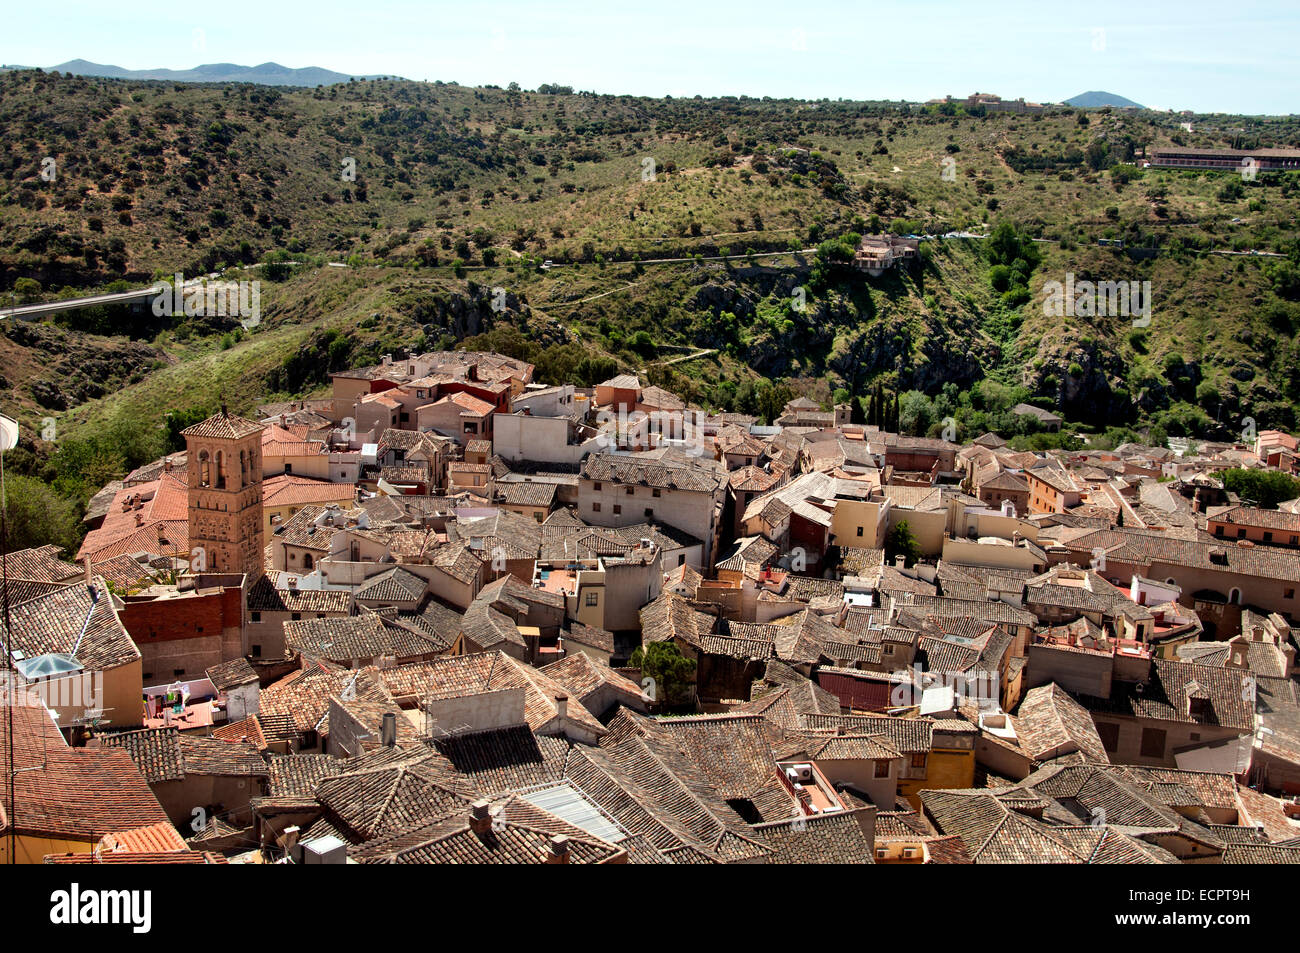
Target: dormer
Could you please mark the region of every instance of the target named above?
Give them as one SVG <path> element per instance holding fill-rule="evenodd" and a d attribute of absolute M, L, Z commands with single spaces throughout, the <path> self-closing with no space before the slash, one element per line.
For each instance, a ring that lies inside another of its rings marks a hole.
<path fill-rule="evenodd" d="M 1183 692 L 1183 713 L 1196 720 L 1203 720 L 1212 714 L 1212 699 L 1196 680 L 1192 679 L 1185 686 Z"/>

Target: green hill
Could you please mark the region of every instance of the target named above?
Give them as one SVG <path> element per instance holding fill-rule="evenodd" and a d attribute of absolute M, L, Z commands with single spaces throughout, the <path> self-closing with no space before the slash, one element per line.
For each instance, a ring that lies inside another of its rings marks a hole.
<path fill-rule="evenodd" d="M 1060 108 L 1037 116 L 970 113 L 960 106 L 756 99 L 656 99 L 369 80 L 314 89 L 121 80 L 20 71 L 0 74 L 0 288 L 16 302 L 145 284 L 157 275 L 217 273 L 263 281 L 263 324 L 246 333 L 233 319 L 163 318 L 104 309 L 0 327 L 0 393 L 29 429 L 52 417 L 63 440 L 103 431 L 114 420 L 144 420 L 156 435 L 164 412 L 212 404 L 223 393 L 245 411 L 256 399 L 321 391 L 331 370 L 409 348 L 451 346 L 467 337 L 534 358 L 544 379 L 579 378 L 615 368 L 643 371 L 705 405 L 756 411 L 792 390 L 830 401 L 838 392 L 917 391 L 976 427 L 1012 396 L 1056 408 L 1082 427 L 1154 425 L 1199 437 L 1229 434 L 1248 416 L 1260 426 L 1294 426 L 1300 390 L 1300 259 L 1293 227 L 1300 209 L 1297 175 L 1143 170 L 1140 157 L 1151 146 L 1294 147 L 1300 132 L 1296 117 L 1195 116 L 1194 134 L 1161 114 Z M 999 222 L 1015 227 L 1011 257 L 976 238 L 923 241 L 923 267 L 873 279 L 835 264 L 843 236 L 888 231 L 938 236 L 956 230 L 982 235 Z M 1082 280 L 1151 282 L 1153 308 L 1149 327 L 1123 317 L 1047 317 L 1040 290 L 1070 273 Z M 29 446 L 35 467 L 55 450 L 39 441 Z M 666 368 L 658 362 L 699 350 L 707 355 Z M 510 293 L 506 310 L 491 307 L 496 287 Z"/>

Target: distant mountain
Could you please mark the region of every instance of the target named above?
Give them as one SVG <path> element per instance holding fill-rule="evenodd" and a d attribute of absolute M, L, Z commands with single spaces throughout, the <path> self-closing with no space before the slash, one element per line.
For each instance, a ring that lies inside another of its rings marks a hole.
<path fill-rule="evenodd" d="M 1108 106 L 1121 107 L 1145 108 L 1140 104 L 1121 96 L 1112 93 L 1101 91 L 1087 91 L 1064 101 L 1067 105 L 1084 108 L 1096 108 Z"/>
<path fill-rule="evenodd" d="M 149 70 L 129 70 L 117 66 L 97 64 L 77 58 L 50 69 L 63 73 L 123 79 L 213 83 L 224 82 L 250 83 L 263 85 L 313 87 L 347 82 L 352 76 L 317 67 L 291 68 L 272 62 L 250 67 L 226 63 L 202 65 L 190 70 L 155 69 Z M 359 76 L 358 79 L 372 79 L 378 76 Z"/>

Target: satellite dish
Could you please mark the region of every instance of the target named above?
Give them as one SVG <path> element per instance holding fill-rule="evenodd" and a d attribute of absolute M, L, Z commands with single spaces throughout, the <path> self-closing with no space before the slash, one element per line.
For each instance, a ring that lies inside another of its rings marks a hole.
<path fill-rule="evenodd" d="M 19 426 L 16 421 L 4 415 L 0 415 L 0 452 L 12 449 L 17 445 L 19 432 Z"/>

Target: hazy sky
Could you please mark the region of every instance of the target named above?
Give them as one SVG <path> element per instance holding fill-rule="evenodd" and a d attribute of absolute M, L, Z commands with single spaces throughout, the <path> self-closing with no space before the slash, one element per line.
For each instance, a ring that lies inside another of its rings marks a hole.
<path fill-rule="evenodd" d="M 604 93 L 777 96 L 917 100 L 982 91 L 1037 101 L 1058 101 L 1087 90 L 1107 90 L 1153 107 L 1249 113 L 1300 113 L 1300 5 L 1292 3 L 1198 2 L 975 3 L 950 0 L 713 3 L 654 0 L 634 3 L 500 0 L 490 4 L 390 0 L 197 4 L 60 0 L 59 4 L 9 4 L 0 41 L 0 62 L 46 68 L 76 58 L 131 68 L 185 68 L 217 62 L 323 67 L 350 74 L 395 74 L 418 80 L 453 80 L 467 85 L 553 82 Z"/>

